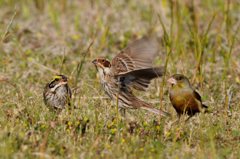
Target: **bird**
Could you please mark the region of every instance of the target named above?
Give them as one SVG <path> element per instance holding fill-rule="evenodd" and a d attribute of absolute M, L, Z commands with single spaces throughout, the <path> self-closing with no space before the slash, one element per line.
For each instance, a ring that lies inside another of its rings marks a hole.
<path fill-rule="evenodd" d="M 202 102 L 201 95 L 200 97 L 199 93 L 194 90 L 190 83 L 188 78 L 185 76 L 181 74 L 175 74 L 171 76 L 167 81 L 170 85 L 169 95 L 170 99 L 171 102 L 178 115 L 179 119 L 182 114 L 186 114 L 190 117 L 194 116 L 197 113 L 202 112 L 208 108 L 208 106 L 204 105 Z"/>
<path fill-rule="evenodd" d="M 54 80 L 53 80 L 45 86 L 43 93 L 43 97 L 45 105 L 51 110 L 58 111 L 59 111 L 65 108 L 67 104 L 69 107 L 71 104 L 71 99 L 72 95 L 70 87 L 68 85 L 68 80 L 66 76 L 62 75 L 56 75 L 55 77 L 54 75 Z"/>
<path fill-rule="evenodd" d="M 164 116 L 168 116 L 168 113 L 159 109 L 154 108 L 152 104 L 146 102 L 136 97 L 133 93 L 132 89 L 142 91 L 146 91 L 149 85 L 151 80 L 155 78 L 160 77 L 165 73 L 164 67 L 153 67 L 152 65 L 153 61 L 157 55 L 158 51 L 158 46 L 157 41 L 153 39 L 148 37 L 144 37 L 134 41 L 121 51 L 113 58 L 111 62 L 107 59 L 102 57 L 97 58 L 92 61 L 96 68 L 99 76 L 101 85 L 102 85 L 105 92 L 111 100 L 116 102 L 119 108 L 125 112 L 125 109 L 144 109 L 153 113 L 158 114 Z"/>

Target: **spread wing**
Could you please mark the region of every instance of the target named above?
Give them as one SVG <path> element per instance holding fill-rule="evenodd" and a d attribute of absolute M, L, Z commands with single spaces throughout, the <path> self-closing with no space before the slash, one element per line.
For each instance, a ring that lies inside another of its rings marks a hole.
<path fill-rule="evenodd" d="M 127 86 L 131 84 L 132 87 L 138 90 L 142 90 L 143 91 L 147 88 L 150 83 L 150 80 L 154 78 L 152 76 L 156 77 L 158 76 L 152 67 L 153 60 L 154 60 L 157 55 L 158 51 L 158 46 L 157 42 L 153 39 L 151 39 L 146 37 L 135 41 L 129 45 L 123 50 L 115 57 L 113 58 L 112 63 L 112 70 L 114 73 L 114 75 L 120 77 L 120 81 L 122 85 L 126 85 Z M 146 73 L 152 77 L 152 78 L 143 75 Z"/>
<path fill-rule="evenodd" d="M 129 45 L 124 49 L 115 57 L 113 58 L 112 63 L 112 69 L 114 70 L 115 74 L 117 74 L 134 70 L 139 69 L 152 67 L 152 64 L 154 59 L 157 55 L 158 51 L 158 45 L 156 41 L 152 39 L 146 37 L 135 41 Z"/>
<path fill-rule="evenodd" d="M 149 68 L 137 70 L 130 71 L 126 73 L 121 73 L 116 76 L 121 84 L 125 86 L 133 86 L 135 89 L 144 91 L 148 86 L 149 85 L 151 80 L 155 78 L 160 77 L 162 76 L 164 72 L 164 68 L 162 67 L 156 67 L 154 68 Z"/>

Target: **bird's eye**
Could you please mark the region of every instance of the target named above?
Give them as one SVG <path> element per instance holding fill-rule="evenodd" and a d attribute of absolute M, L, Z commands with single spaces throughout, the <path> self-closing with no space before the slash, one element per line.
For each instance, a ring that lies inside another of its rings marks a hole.
<path fill-rule="evenodd" d="M 61 79 L 57 78 L 56 77 L 55 81 L 59 81 Z"/>
<path fill-rule="evenodd" d="M 183 79 L 183 77 L 182 76 L 178 76 L 177 78 L 176 76 L 176 80 L 180 80 L 179 81 Z"/>

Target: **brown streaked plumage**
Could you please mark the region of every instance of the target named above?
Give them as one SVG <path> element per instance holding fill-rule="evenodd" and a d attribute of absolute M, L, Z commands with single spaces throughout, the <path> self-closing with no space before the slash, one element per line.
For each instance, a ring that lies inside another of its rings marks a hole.
<path fill-rule="evenodd" d="M 179 116 L 186 113 L 187 114 L 190 116 L 192 116 L 199 112 L 200 112 L 204 109 L 202 108 L 207 108 L 207 106 L 203 104 L 202 103 L 201 97 L 192 87 L 188 79 L 188 78 L 183 75 L 179 74 L 176 74 L 169 78 L 167 82 L 171 84 L 170 93 L 170 99 L 172 104 L 176 111 Z"/>
<path fill-rule="evenodd" d="M 47 84 L 46 85 L 44 89 L 43 96 L 45 105 L 48 106 L 49 109 L 54 110 L 60 110 L 64 109 L 67 104 L 70 105 L 71 95 L 71 91 L 68 85 L 68 80 L 66 76 L 62 75 L 58 75 L 54 77 L 54 80 Z"/>
<path fill-rule="evenodd" d="M 161 67 L 152 67 L 152 63 L 156 56 L 158 51 L 157 43 L 153 40 L 148 38 L 143 38 L 138 40 L 137 40 L 128 46 L 113 58 L 112 62 L 111 62 L 104 58 L 98 58 L 92 61 L 94 65 L 95 65 L 99 75 L 101 83 L 107 95 L 113 100 L 118 102 L 119 107 L 124 109 L 127 108 L 135 109 L 139 108 L 147 110 L 154 113 L 166 116 L 169 114 L 161 110 L 155 108 L 149 103 L 147 103 L 137 98 L 132 92 L 132 88 L 142 91 L 145 91 L 148 87 L 152 79 L 159 77 L 161 77 L 165 70 Z"/>

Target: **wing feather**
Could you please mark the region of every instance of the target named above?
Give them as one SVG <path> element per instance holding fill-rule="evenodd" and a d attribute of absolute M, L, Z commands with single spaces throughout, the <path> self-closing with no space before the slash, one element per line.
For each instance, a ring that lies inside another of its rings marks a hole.
<path fill-rule="evenodd" d="M 202 106 L 202 107 L 207 108 L 209 107 L 207 106 L 203 104 L 202 105 L 202 101 L 201 97 L 198 92 L 194 91 L 194 96 L 197 100 L 201 102 Z"/>
<path fill-rule="evenodd" d="M 122 85 L 127 86 L 131 86 L 136 89 L 138 90 L 145 91 L 148 86 L 149 85 L 151 80 L 155 78 L 160 77 L 162 76 L 164 72 L 164 68 L 162 67 L 157 67 L 153 68 L 149 68 L 136 70 L 130 71 L 126 73 L 122 73 L 117 75 L 116 77 L 121 84 Z"/>
<path fill-rule="evenodd" d="M 194 89 L 194 97 L 199 101 L 202 103 L 202 101 L 201 97 L 198 92 L 197 93 Z"/>
<path fill-rule="evenodd" d="M 156 40 L 145 37 L 141 39 L 135 41 L 129 45 L 124 49 L 115 57 L 113 58 L 112 63 L 112 68 L 115 73 L 116 74 L 117 74 L 130 71 L 132 70 L 146 68 L 152 67 L 152 64 L 154 59 L 157 55 L 158 51 L 158 44 L 156 41 Z"/>

